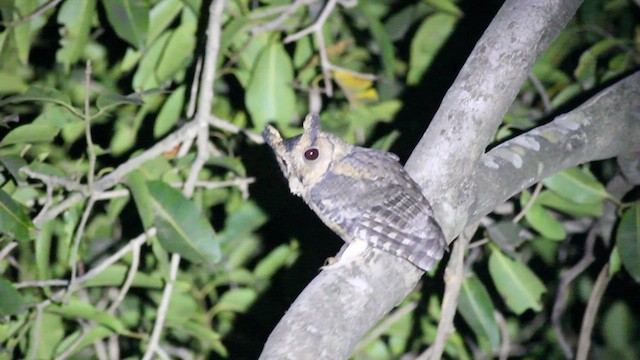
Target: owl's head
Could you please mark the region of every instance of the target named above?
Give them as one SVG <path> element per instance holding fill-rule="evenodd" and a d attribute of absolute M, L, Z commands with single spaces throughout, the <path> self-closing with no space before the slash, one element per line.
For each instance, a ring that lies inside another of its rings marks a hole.
<path fill-rule="evenodd" d="M 299 196 L 319 182 L 328 171 L 333 161 L 340 158 L 350 145 L 335 136 L 320 130 L 320 120 L 317 113 L 309 113 L 303 123 L 303 134 L 285 140 L 274 127 L 267 125 L 263 133 L 264 139 L 273 150 L 283 173 L 288 180 L 290 189 L 293 193 Z"/>

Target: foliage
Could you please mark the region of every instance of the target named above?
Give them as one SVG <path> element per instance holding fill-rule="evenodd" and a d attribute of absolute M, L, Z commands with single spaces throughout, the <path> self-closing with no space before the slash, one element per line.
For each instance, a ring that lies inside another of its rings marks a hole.
<path fill-rule="evenodd" d="M 286 135 L 298 134 L 299 119 L 321 102 L 324 127 L 349 141 L 389 149 L 398 137 L 398 121 L 424 121 L 412 114 L 391 122 L 411 98 L 406 96 L 427 77 L 466 16 L 454 0 L 392 1 L 361 1 L 353 8 L 344 0 L 323 19 L 320 3 L 296 8 L 284 1 L 227 0 L 220 20 L 215 83 L 200 83 L 208 35 L 209 3 L 198 0 L 64 0 L 57 4 L 43 0 L 9 0 L 0 2 L 3 27 L 0 37 L 0 109 L 5 132 L 0 143 L 0 359 L 97 357 L 117 349 L 115 356 L 136 358 L 156 352 L 177 356 L 186 353 L 202 357 L 240 357 L 261 349 L 229 349 L 230 338 L 255 336 L 237 323 L 245 316 L 261 316 L 255 310 L 274 282 L 294 264 L 307 245 L 299 245 L 292 231 L 266 231 L 277 219 L 249 189 L 255 172 L 250 154 L 265 123 L 275 122 Z M 526 191 L 509 202 L 512 210 L 493 215 L 478 233 L 493 243 L 470 250 L 468 273 L 460 298 L 456 333 L 449 338 L 446 351 L 451 358 L 472 358 L 474 350 L 497 355 L 507 332 L 514 352 L 523 351 L 533 357 L 558 357 L 564 354 L 553 328 L 547 326 L 566 270 L 583 257 L 594 256 L 598 268 L 608 264 L 616 288 L 637 287 L 640 280 L 640 207 L 609 192 L 606 185 L 619 172 L 614 159 L 566 170 L 544 181 L 543 191 Z M 497 142 L 538 125 L 573 101 L 640 64 L 640 28 L 632 1 L 587 0 L 572 23 L 542 55 L 495 137 Z M 386 359 L 423 351 L 435 338 L 441 294 L 415 291 L 376 331 L 379 335 L 356 347 L 355 359 Z M 627 297 L 624 291 L 607 294 L 596 324 L 595 352 L 602 357 L 638 358 L 638 299 Z M 590 268 L 570 284 L 560 328 L 569 339 L 575 337 L 598 272 Z M 583 241 L 604 216 L 608 204 L 614 204 L 615 236 L 603 233 L 596 250 Z M 198 95 L 213 90 L 213 105 L 205 109 L 206 119 L 195 109 L 206 105 Z M 198 121 L 206 125 L 209 139 L 203 150 L 198 139 Z M 153 345 L 152 333 L 162 329 L 161 340 Z M 514 221 L 518 209 L 525 209 L 524 220 Z M 311 25 L 309 35 L 298 32 Z M 182 257 L 179 267 L 172 252 Z"/>

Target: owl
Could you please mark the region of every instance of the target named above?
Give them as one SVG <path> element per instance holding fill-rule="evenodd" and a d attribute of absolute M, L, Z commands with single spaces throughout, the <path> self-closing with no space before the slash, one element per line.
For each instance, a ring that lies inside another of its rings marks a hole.
<path fill-rule="evenodd" d="M 422 193 L 420 188 L 409 176 L 399 162 L 399 158 L 391 153 L 352 145 L 329 133 L 321 131 L 319 116 L 311 112 L 304 120 L 302 134 L 285 140 L 274 127 L 268 125 L 264 131 L 263 137 L 274 152 L 280 167 L 286 178 L 292 193 L 301 197 L 326 225 L 336 233 L 348 244 L 338 263 L 355 258 L 370 246 L 403 258 L 423 270 L 428 271 L 434 267 L 436 261 L 441 259 L 447 247 L 441 228 L 435 220 L 429 203 Z"/>

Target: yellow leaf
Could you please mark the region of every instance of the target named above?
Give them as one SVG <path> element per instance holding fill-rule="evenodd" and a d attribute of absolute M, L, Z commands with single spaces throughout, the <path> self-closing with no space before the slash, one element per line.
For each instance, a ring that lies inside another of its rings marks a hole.
<path fill-rule="evenodd" d="M 343 91 L 352 107 L 359 107 L 366 102 L 374 102 L 378 101 L 378 95 L 376 90 L 374 87 L 374 80 L 349 72 L 341 70 L 333 70 L 333 76 L 337 83 Z"/>

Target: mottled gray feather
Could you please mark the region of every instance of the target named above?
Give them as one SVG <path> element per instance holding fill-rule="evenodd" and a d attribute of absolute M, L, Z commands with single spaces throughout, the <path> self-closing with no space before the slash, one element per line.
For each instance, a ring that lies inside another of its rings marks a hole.
<path fill-rule="evenodd" d="M 358 178 L 329 171 L 319 183 L 311 189 L 306 200 L 312 208 L 328 226 L 338 233 L 347 235 L 346 241 L 365 240 L 372 246 L 406 259 L 425 270 L 432 269 L 436 261 L 442 258 L 446 245 L 440 227 L 434 220 L 430 205 L 421 192 L 419 187 L 406 173 L 395 155 L 380 151 L 356 147 L 352 153 L 339 160 L 341 164 L 351 165 L 360 173 L 374 174 L 373 178 L 362 177 Z"/>

